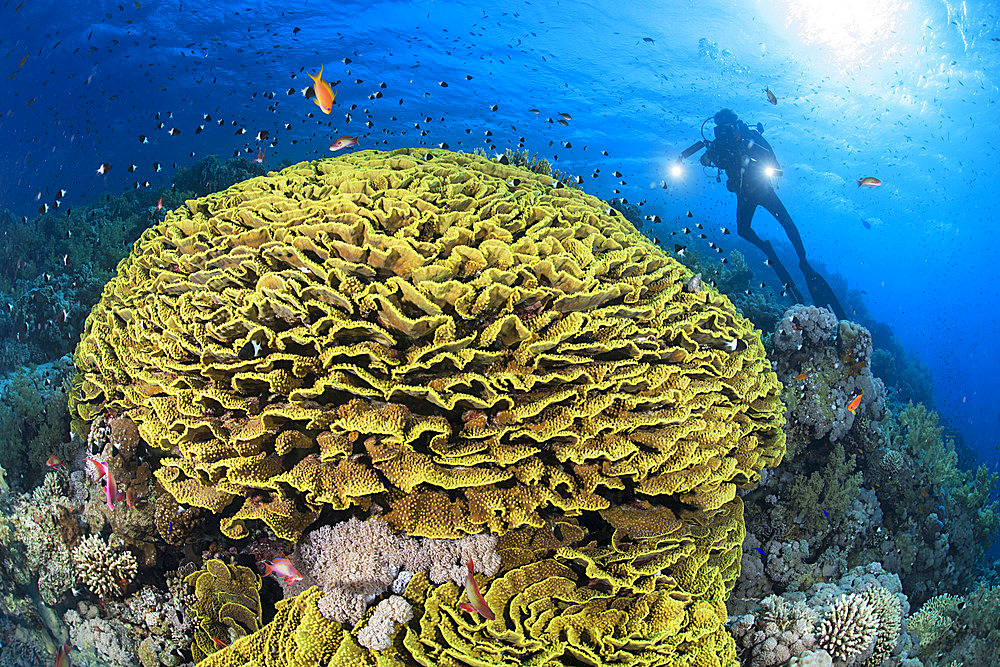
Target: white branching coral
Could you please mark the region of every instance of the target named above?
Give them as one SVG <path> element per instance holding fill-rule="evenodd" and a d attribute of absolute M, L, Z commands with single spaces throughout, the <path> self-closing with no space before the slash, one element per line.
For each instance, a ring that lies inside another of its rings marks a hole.
<path fill-rule="evenodd" d="M 851 661 L 872 646 L 878 626 L 874 605 L 867 595 L 860 592 L 840 596 L 831 606 L 816 631 L 817 643 L 831 655 L 834 660 L 845 662 Z"/>
<path fill-rule="evenodd" d="M 878 667 L 893 653 L 900 638 L 902 607 L 896 595 L 882 587 L 876 586 L 862 592 L 841 596 L 833 603 L 816 631 L 817 644 L 824 649 L 837 661 L 848 665 L 861 664 Z"/>
<path fill-rule="evenodd" d="M 136 573 L 137 563 L 133 554 L 127 550 L 121 550 L 103 540 L 97 535 L 88 535 L 71 551 L 79 579 L 92 591 L 100 597 L 108 597 L 120 595 L 124 588 L 123 583 L 130 582 Z"/>
<path fill-rule="evenodd" d="M 406 623 L 413 618 L 412 606 L 403 598 L 397 595 L 393 595 L 387 599 L 381 601 L 375 608 L 366 626 L 358 632 L 357 639 L 358 643 L 372 650 L 382 651 L 391 645 L 391 637 L 395 633 L 397 625 Z"/>
<path fill-rule="evenodd" d="M 892 592 L 880 587 L 876 587 L 864 592 L 873 606 L 873 610 L 878 622 L 875 641 L 871 655 L 865 664 L 878 667 L 892 654 L 900 637 L 902 621 L 900 601 Z"/>
<path fill-rule="evenodd" d="M 286 589 L 286 597 L 316 583 L 325 593 L 318 604 L 325 618 L 342 623 L 356 624 L 364 614 L 367 606 L 379 596 L 390 589 L 400 592 L 405 585 L 393 585 L 400 579 L 405 580 L 415 572 L 427 570 L 433 583 L 452 581 L 462 586 L 467 570 L 464 564 L 471 557 L 476 570 L 491 576 L 499 570 L 500 560 L 496 552 L 496 536 L 489 534 L 467 536 L 459 539 L 414 538 L 394 533 L 383 519 L 377 518 L 361 521 L 353 518 L 340 524 L 323 526 L 309 533 L 298 545 L 293 559 L 306 579 Z"/>

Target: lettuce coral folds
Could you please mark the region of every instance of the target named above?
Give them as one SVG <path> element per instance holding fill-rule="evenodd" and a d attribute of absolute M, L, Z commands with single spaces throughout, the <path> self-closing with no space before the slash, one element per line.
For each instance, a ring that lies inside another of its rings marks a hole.
<path fill-rule="evenodd" d="M 700 646 L 709 662 L 732 652 L 732 641 L 721 627 L 743 521 L 736 489 L 756 483 L 761 467 L 778 463 L 785 449 L 780 388 L 756 331 L 716 291 L 684 289 L 692 275 L 601 202 L 548 176 L 473 156 L 437 150 L 402 150 L 303 163 L 189 202 L 143 234 L 90 315 L 74 358 L 78 372 L 70 399 L 74 431 L 83 439 L 99 420 L 123 417 L 135 423 L 143 445 L 130 454 L 108 451 L 123 478 L 141 482 L 146 465 L 156 481 L 144 489 L 154 507 L 169 498 L 179 516 L 196 507 L 231 540 L 251 539 L 266 530 L 292 543 L 326 512 L 374 513 L 407 539 L 443 540 L 528 529 L 553 531 L 559 518 L 594 516 L 570 545 L 582 555 L 505 568 L 524 587 L 534 578 L 575 590 L 572 639 L 552 645 L 535 625 L 497 617 L 517 635 L 494 635 L 497 659 L 527 639 L 545 656 L 583 652 L 602 662 L 619 653 L 619 641 L 647 643 L 668 627 Z M 456 605 L 456 582 L 434 583 L 417 574 L 405 588 L 417 623 Z M 344 589 L 326 584 L 320 603 L 337 622 L 355 623 L 392 589 L 389 575 L 378 587 L 347 591 L 361 601 L 334 613 L 329 602 Z M 620 620 L 657 608 L 657 623 L 608 624 L 616 600 L 627 601 Z M 437 656 L 431 634 L 400 652 Z M 174 526 L 167 511 L 154 521 L 160 540 L 170 542 Z M 660 665 L 683 646 L 667 642 Z M 614 545 L 602 546 L 604 535 L 622 535 Z M 408 593 L 419 579 L 426 598 Z M 438 559 L 460 567 L 454 552 Z"/>

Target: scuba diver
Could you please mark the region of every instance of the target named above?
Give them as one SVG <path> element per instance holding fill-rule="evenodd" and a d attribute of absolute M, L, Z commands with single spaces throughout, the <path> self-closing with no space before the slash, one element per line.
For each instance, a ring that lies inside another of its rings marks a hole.
<path fill-rule="evenodd" d="M 706 167 L 714 166 L 719 170 L 716 177 L 717 182 L 721 181 L 721 171 L 727 174 L 727 189 L 737 195 L 737 233 L 762 250 L 787 291 L 797 303 L 804 303 L 802 296 L 785 268 L 778 258 L 770 242 L 761 239 L 751 227 L 751 222 L 757 206 L 762 206 L 772 214 L 784 229 L 795 250 L 810 293 L 816 305 L 830 307 L 839 319 L 847 319 L 843 309 L 826 280 L 809 265 L 799 233 L 790 216 L 773 189 L 773 180 L 782 174 L 773 150 L 762 136 L 763 126 L 758 122 L 755 129 L 748 127 L 731 109 L 725 108 L 715 114 L 715 141 L 709 141 L 704 135 L 705 120 L 702 125 L 702 141 L 695 143 L 683 152 L 677 162 L 689 157 L 702 148 L 707 148 L 699 161 Z"/>

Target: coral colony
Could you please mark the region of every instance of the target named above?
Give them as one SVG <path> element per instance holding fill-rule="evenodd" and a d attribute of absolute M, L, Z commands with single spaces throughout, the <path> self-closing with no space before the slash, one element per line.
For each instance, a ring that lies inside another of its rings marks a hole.
<path fill-rule="evenodd" d="M 269 172 L 246 161 L 199 163 L 163 196 L 165 218 L 147 226 L 149 212 L 130 196 L 75 211 L 73 234 L 62 235 L 63 269 L 36 279 L 4 316 L 3 345 L 20 352 L 0 385 L 0 424 L 8 449 L 0 522 L 3 664 L 50 665 L 57 653 L 79 665 L 441 665 L 901 665 L 1000 664 L 995 636 L 1000 605 L 1000 579 L 984 567 L 984 553 L 998 532 L 995 474 L 962 470 L 954 441 L 921 402 L 930 383 L 890 338 L 813 306 L 785 307 L 776 295 L 748 290 L 752 275 L 738 252 L 721 262 L 666 252 L 641 234 L 634 206 L 600 201 L 528 154 L 484 155 L 414 149 L 358 152 Z M 96 237 L 116 240 L 96 251 L 84 249 Z M 0 273 L 0 288 L 10 291 L 16 277 Z M 37 321 L 37 301 L 56 316 Z M 85 319 L 81 338 L 68 335 Z"/>

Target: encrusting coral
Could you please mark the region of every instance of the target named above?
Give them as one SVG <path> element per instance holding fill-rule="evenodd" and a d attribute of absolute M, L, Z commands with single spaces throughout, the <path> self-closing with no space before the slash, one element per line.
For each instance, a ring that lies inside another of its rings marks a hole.
<path fill-rule="evenodd" d="M 135 420 L 146 444 L 162 453 L 155 476 L 177 502 L 223 513 L 221 530 L 233 539 L 247 535 L 246 519 L 263 519 L 280 537 L 296 539 L 324 505 L 339 509 L 383 501 L 390 524 L 413 535 L 445 538 L 543 523 L 539 511 L 549 506 L 570 513 L 606 508 L 626 489 L 644 496 L 671 496 L 707 511 L 718 509 L 783 453 L 779 388 L 753 328 L 717 292 L 685 292 L 686 271 L 593 197 L 553 184 L 552 178 L 464 154 L 415 149 L 383 153 L 364 151 L 334 160 L 303 163 L 189 203 L 143 234 L 89 317 L 74 359 L 79 372 L 70 401 L 76 430 L 112 408 Z"/>

